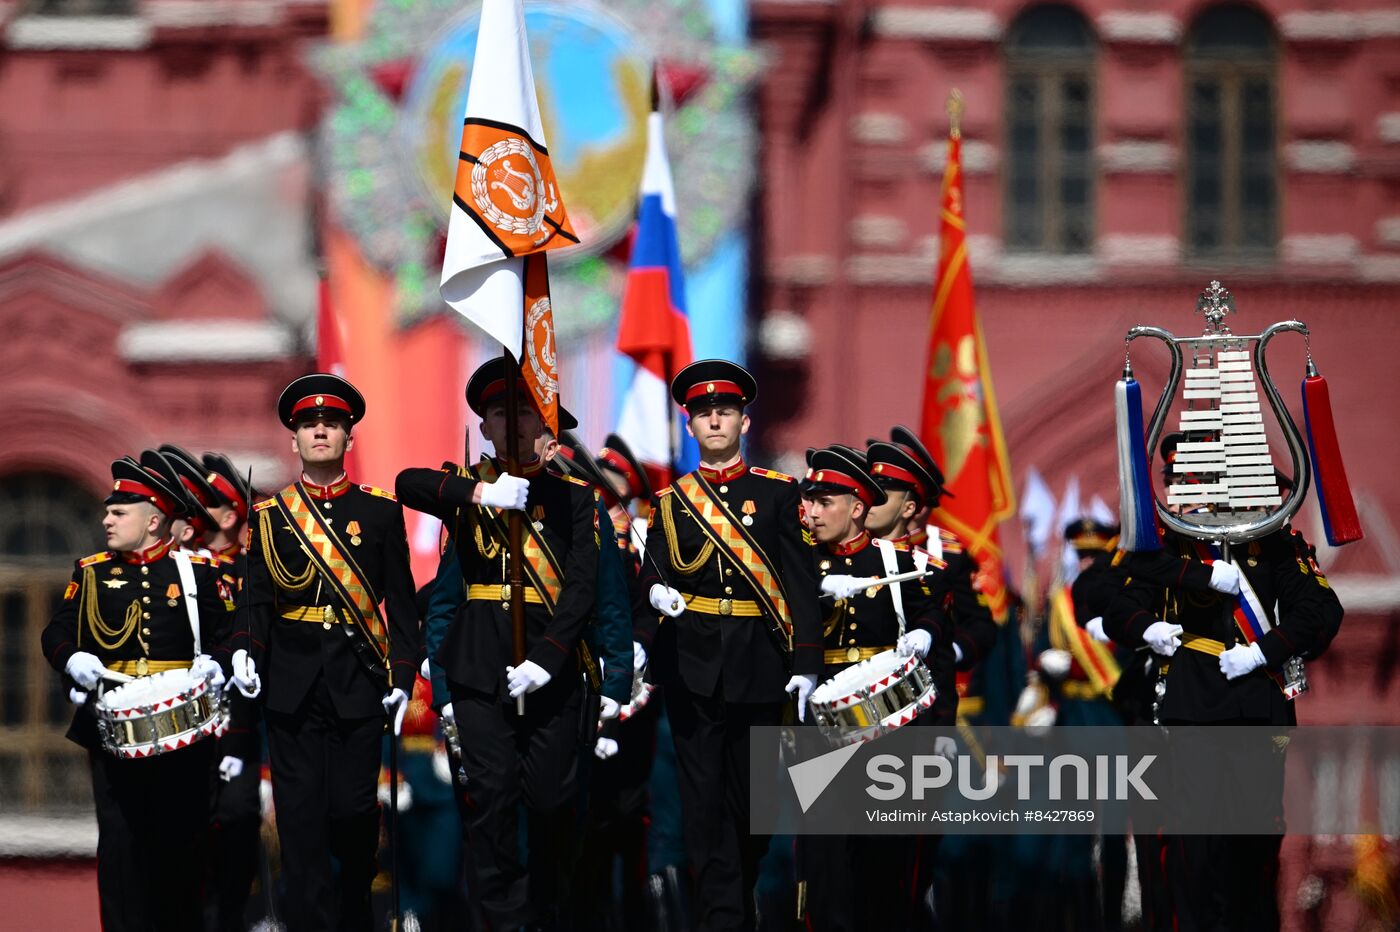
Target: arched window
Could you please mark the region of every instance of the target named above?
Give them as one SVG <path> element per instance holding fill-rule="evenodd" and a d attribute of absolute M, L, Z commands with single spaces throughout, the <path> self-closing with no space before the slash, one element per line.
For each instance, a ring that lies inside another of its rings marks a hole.
<path fill-rule="evenodd" d="M 1048 4 L 1029 8 L 1012 23 L 1006 44 L 1007 86 L 1006 112 L 1007 148 L 1004 201 L 1005 245 L 1009 250 L 1080 254 L 1090 250 L 1093 239 L 1093 88 L 1095 41 L 1090 25 L 1078 11 L 1066 5 Z"/>
<path fill-rule="evenodd" d="M 1269 19 L 1255 8 L 1235 3 L 1208 8 L 1191 25 L 1185 48 L 1186 248 L 1190 256 L 1246 260 L 1271 257 L 1276 243 L 1278 190 L 1276 150 L 1275 39 Z"/>
<path fill-rule="evenodd" d="M 0 786 L 7 787 L 0 810 L 51 811 L 91 804 L 83 751 L 63 736 L 73 711 L 58 676 L 49 666 L 40 648 L 40 635 L 61 602 L 75 559 L 103 549 L 102 506 L 91 494 L 62 477 L 41 473 L 23 473 L 0 477 Z"/>

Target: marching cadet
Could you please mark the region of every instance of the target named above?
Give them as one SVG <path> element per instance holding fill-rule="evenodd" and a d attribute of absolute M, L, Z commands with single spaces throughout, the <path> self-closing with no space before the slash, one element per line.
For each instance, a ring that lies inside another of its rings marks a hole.
<path fill-rule="evenodd" d="M 1125 553 L 1118 566 L 1127 579 L 1104 616 L 1103 629 L 1112 640 L 1131 649 L 1146 646 L 1164 661 L 1157 714 L 1163 725 L 1296 725 L 1294 661 L 1321 656 L 1339 629 L 1344 611 L 1303 536 L 1287 526 L 1263 538 L 1235 545 L 1233 562 L 1220 559 L 1205 543 L 1165 530 L 1160 552 Z M 1208 929 L 1275 930 L 1281 925 L 1276 893 L 1282 835 L 1184 835 L 1167 837 L 1167 878 L 1175 926 L 1183 932 Z M 1282 808 L 1282 767 L 1275 783 L 1265 780 L 1250 791 Z M 1266 634 L 1246 633 L 1240 619 L 1248 613 L 1264 616 Z M 1198 786 L 1185 790 L 1192 799 L 1209 799 L 1200 793 L 1220 793 L 1216 786 Z M 1191 787 L 1191 773 L 1179 767 L 1172 771 L 1178 787 Z"/>
<path fill-rule="evenodd" d="M 213 856 L 208 884 L 215 930 L 234 932 L 243 928 L 243 917 L 257 868 L 261 839 L 261 814 L 260 789 L 263 748 L 260 705 L 232 689 L 228 693 L 230 715 L 229 730 L 219 741 L 218 763 L 211 823 Z M 213 501 L 207 509 L 212 529 L 205 542 L 236 600 L 242 592 L 248 556 L 242 546 L 253 496 L 247 473 L 240 475 L 231 460 L 224 454 L 206 451 L 202 458 L 206 481 L 213 492 Z"/>
<path fill-rule="evenodd" d="M 579 748 L 585 731 L 591 743 L 598 719 L 585 713 L 580 640 L 593 612 L 599 546 L 596 492 L 584 482 L 550 474 L 534 450 L 546 426 L 517 370 L 495 358 L 471 376 L 466 391 L 468 405 L 482 420 L 482 432 L 498 453 L 468 470 L 413 468 L 400 472 L 396 487 L 406 506 L 440 517 L 448 531 L 467 599 L 432 661 L 444 671 L 462 747 L 468 799 L 469 891 L 492 929 L 509 929 L 533 923 L 557 925 L 559 905 L 566 901 L 568 865 L 560 853 L 571 850 Z M 522 562 L 525 576 L 526 661 L 514 666 L 508 566 L 510 558 L 505 510 L 525 510 L 526 538 Z M 517 434 L 525 478 L 506 475 L 501 454 L 507 447 L 506 378 L 517 379 L 521 389 Z M 529 863 L 521 863 L 517 810 L 522 800 L 529 809 Z M 517 713 L 516 698 L 528 694 L 523 716 Z M 560 428 L 575 426 L 561 409 Z"/>
<path fill-rule="evenodd" d="M 252 510 L 244 613 L 250 625 L 234 631 L 234 682 L 255 695 L 265 677 L 264 714 L 269 742 L 273 795 L 287 896 L 289 929 L 370 929 L 370 891 L 380 826 L 376 790 L 386 714 L 397 735 L 415 676 L 419 634 L 402 508 L 391 493 L 353 483 L 344 472 L 344 456 L 353 443 L 352 428 L 365 415 L 365 400 L 350 383 L 334 375 L 319 373 L 297 378 L 280 394 L 278 418 L 293 434 L 292 446 L 300 460 L 300 478 Z"/>
<path fill-rule="evenodd" d="M 878 460 L 869 461 L 873 477 L 887 493 L 889 500 L 883 505 L 872 509 L 866 524 L 873 536 L 925 549 L 931 557 L 945 564 L 944 574 L 953 602 L 951 609 L 954 626 L 952 646 L 959 672 L 968 673 L 994 648 L 999 632 L 984 595 L 975 589 L 977 563 L 953 533 L 925 522 L 943 497 L 951 497 L 935 460 L 916 435 L 901 425 L 891 429 L 891 444 L 870 440 L 868 455 L 878 446 Z"/>
<path fill-rule="evenodd" d="M 652 653 L 651 667 L 665 688 L 677 759 L 686 846 L 694 877 L 700 929 L 753 928 L 755 920 L 753 888 L 770 838 L 749 834 L 749 727 L 780 724 L 787 694 L 795 694 L 800 720 L 823 665 L 813 549 L 804 539 L 797 484 L 790 476 L 747 465 L 741 454 L 741 439 L 750 426 L 745 407 L 755 398 L 757 383 L 744 368 L 724 360 L 701 360 L 684 367 L 671 384 L 672 398 L 689 412 L 688 428 L 700 448 L 700 467 L 662 490 L 650 520 L 642 582 L 652 608 L 663 615 L 673 637 L 658 640 L 652 615 L 639 630 L 639 641 Z"/>
<path fill-rule="evenodd" d="M 905 545 L 871 538 L 864 524 L 869 509 L 884 504 L 887 496 L 874 477 L 843 452 L 835 448 L 814 451 L 800 488 L 817 545 L 822 592 L 836 597 L 824 623 L 824 677 L 830 678 L 851 665 L 891 650 L 926 658 L 940 694 L 955 694 L 952 645 L 939 566 Z M 921 874 L 911 838 L 850 836 L 809 836 L 799 839 L 809 927 L 819 929 L 909 928 L 926 879 Z M 872 579 L 915 570 L 928 568 L 931 578 L 870 588 Z M 872 447 L 873 468 L 884 462 L 881 443 Z"/>
<path fill-rule="evenodd" d="M 127 457 L 112 464 L 113 492 L 106 500 L 105 531 L 108 550 L 78 560 L 60 607 L 42 634 L 42 648 L 51 665 L 82 692 L 68 737 L 88 750 L 98 826 L 98 881 L 102 926 L 106 930 L 196 929 L 201 925 L 201 875 L 209 806 L 208 777 L 215 742 L 205 739 L 168 752 L 127 760 L 102 747 L 92 694 L 103 679 L 142 677 L 179 669 L 222 686 L 227 655 L 228 616 L 214 564 L 206 558 L 174 553 L 170 522 L 183 511 L 182 497 L 161 478 Z"/>

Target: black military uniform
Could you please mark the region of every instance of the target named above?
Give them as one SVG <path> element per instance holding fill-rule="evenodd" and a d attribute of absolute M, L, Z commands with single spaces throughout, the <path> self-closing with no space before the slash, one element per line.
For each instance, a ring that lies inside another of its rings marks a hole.
<path fill-rule="evenodd" d="M 400 472 L 396 487 L 406 506 L 440 517 L 450 534 L 468 597 L 433 661 L 445 671 L 461 741 L 467 778 L 469 889 L 493 929 L 507 929 L 534 922 L 552 923 L 566 892 L 570 844 L 580 742 L 586 731 L 591 743 L 597 715 L 584 712 L 579 642 L 593 612 L 599 538 L 595 491 L 585 482 L 549 473 L 537 459 L 523 468 L 530 485 L 526 506 L 527 534 L 554 556 L 536 569 L 529 542 L 524 553 L 526 657 L 550 674 L 550 682 L 527 695 L 523 717 L 506 689 L 506 667 L 513 665 L 513 637 L 508 587 L 508 543 L 505 511 L 471 504 L 477 482 L 494 480 L 505 469 L 498 461 L 484 459 L 472 472 L 413 468 Z M 468 406 L 481 417 L 505 395 L 507 369 L 496 359 L 474 372 L 467 387 Z M 522 800 L 529 808 L 530 866 L 521 863 L 517 809 Z M 575 426 L 561 416 L 561 429 Z M 557 572 L 558 585 L 546 581 Z"/>
<path fill-rule="evenodd" d="M 1258 641 L 1266 665 L 1231 681 L 1224 676 L 1219 658 L 1222 650 L 1244 642 L 1233 615 L 1237 599 L 1209 588 L 1210 575 L 1198 543 L 1170 532 L 1164 535 L 1161 553 L 1127 554 L 1120 566 L 1128 578 L 1105 618 L 1105 631 L 1118 643 L 1134 647 L 1143 644 L 1144 631 L 1158 619 L 1182 626 L 1181 645 L 1162 669 L 1165 691 L 1159 704 L 1160 721 L 1167 725 L 1217 724 L 1287 726 L 1297 724 L 1296 710 L 1270 673 L 1279 673 L 1291 657 L 1314 658 L 1323 652 L 1337 632 L 1344 612 L 1301 534 L 1287 529 L 1235 547 L 1236 566 L 1255 592 L 1273 628 Z M 1168 882 L 1177 928 L 1187 932 L 1203 929 L 1272 930 L 1278 929 L 1277 882 L 1281 835 L 1195 836 L 1168 837 Z M 1208 785 L 1189 790 L 1192 775 L 1185 767 L 1173 770 L 1174 781 L 1193 799 L 1215 799 L 1220 788 Z M 1250 788 L 1258 797 L 1276 799 L 1278 812 L 1282 813 L 1282 757 L 1275 784 Z M 1171 573 L 1175 560 L 1182 583 L 1166 587 L 1155 581 Z"/>
<path fill-rule="evenodd" d="M 291 930 L 370 928 L 369 897 L 380 826 L 376 790 L 385 720 L 384 697 L 394 687 L 410 693 L 416 672 L 420 640 L 402 508 L 391 493 L 342 479 L 323 487 L 301 479 L 254 507 L 249 530 L 249 557 L 243 610 L 250 626 L 234 631 L 233 646 L 247 648 L 261 674 L 273 787 Z M 339 418 L 351 426 L 364 415 L 364 401 L 348 381 L 317 373 L 291 382 L 278 401 L 278 417 L 291 429 L 306 418 Z"/>
<path fill-rule="evenodd" d="M 105 930 L 195 929 L 200 926 L 202 860 L 208 819 L 207 778 L 215 743 L 207 738 L 182 749 L 140 759 L 121 759 L 101 748 L 91 696 L 76 712 L 67 737 L 88 749 L 98 825 L 98 880 L 102 925 Z M 76 652 L 92 653 L 108 670 L 137 677 L 190 666 L 196 650 L 184 589 L 169 539 L 139 553 L 101 552 L 79 560 L 60 607 L 42 634 L 42 648 L 49 662 L 61 675 Z M 227 666 L 228 617 L 224 590 L 211 560 L 191 555 L 199 618 L 200 650 Z M 128 458 L 113 463 L 114 492 L 106 501 L 112 505 L 149 501 L 169 517 L 183 509 L 178 492 Z"/>
<path fill-rule="evenodd" d="M 646 561 L 642 564 L 642 591 L 659 584 L 680 590 L 687 604 L 683 615 L 663 622 L 671 637 L 657 638 L 653 611 L 638 632 L 665 692 L 677 757 L 687 852 L 693 873 L 701 928 L 753 927 L 753 889 L 768 837 L 749 834 L 749 726 L 780 724 L 790 675 L 820 675 L 822 657 L 815 560 L 801 523 L 799 490 L 792 477 L 739 462 L 721 471 L 701 467 L 662 491 L 649 521 Z M 720 404 L 743 406 L 753 401 L 757 384 L 739 365 L 708 359 L 686 367 L 672 382 L 672 398 L 692 411 Z M 759 580 L 732 548 L 716 543 L 716 533 L 741 538 L 763 578 Z M 786 615 L 774 611 L 774 594 L 786 602 Z M 697 506 L 701 497 L 714 508 L 710 519 Z"/>
<path fill-rule="evenodd" d="M 247 699 L 236 689 L 227 690 L 230 714 L 229 731 L 219 741 L 217 759 L 233 757 L 242 762 L 242 772 L 226 781 L 216 769 L 213 779 L 213 810 L 211 814 L 212 855 L 208 882 L 215 928 L 224 932 L 243 929 L 244 912 L 256 871 L 261 838 L 261 806 L 259 793 L 264 752 L 261 709 L 256 700 Z M 254 496 L 246 474 L 240 475 L 227 455 L 207 451 L 202 457 L 205 479 L 215 493 L 215 504 L 234 509 L 237 519 L 234 543 L 220 549 L 210 548 L 225 582 L 238 601 L 243 590 L 248 560 L 247 553 L 239 542 L 246 526 Z M 235 609 L 235 626 L 239 617 Z"/>
<path fill-rule="evenodd" d="M 928 878 L 916 855 L 921 839 L 890 836 L 805 836 L 799 839 L 801 868 L 806 887 L 808 925 L 815 930 L 908 929 Z M 824 679 L 829 679 L 851 665 L 895 648 L 900 634 L 899 620 L 890 586 L 881 586 L 837 601 L 824 611 Z M 938 691 L 935 707 L 915 721 L 934 724 L 940 714 L 950 725 L 957 701 L 950 621 L 945 610 L 949 595 L 941 569 L 926 563 L 934 572 L 926 579 L 898 584 L 906 630 L 928 630 L 933 639 L 926 661 Z M 915 553 L 905 543 L 876 543 L 864 529 L 855 538 L 838 545 L 817 545 L 818 574 L 878 577 L 916 570 Z M 804 497 L 852 492 L 868 506 L 882 504 L 886 496 L 874 473 L 865 471 L 853 458 L 860 451 L 815 450 L 801 487 Z M 872 447 L 871 470 L 887 460 L 878 459 L 891 452 Z M 880 549 L 888 545 L 895 561 L 891 572 Z"/>
<path fill-rule="evenodd" d="M 1000 635 L 1000 630 L 990 611 L 986 597 L 975 588 L 974 580 L 978 567 L 976 561 L 957 537 L 941 527 L 936 538 L 930 538 L 927 532 L 910 536 L 907 543 L 920 547 L 944 564 L 944 578 L 952 600 L 950 611 L 954 626 L 953 637 L 961 690 L 965 692 L 970 672 L 991 652 Z M 881 472 L 873 473 L 875 479 L 887 489 L 904 485 L 912 487 L 921 503 L 930 509 L 936 508 L 941 498 L 953 495 L 945 487 L 942 473 L 931 454 L 914 433 L 901 425 L 891 429 L 891 445 L 909 458 L 902 462 L 884 446 L 872 461 L 872 470 L 877 465 L 876 460 L 889 464 Z M 910 468 L 914 465 L 922 466 L 922 472 L 916 473 Z M 909 475 L 917 476 L 917 482 L 910 483 Z M 932 483 L 925 489 L 924 480 Z"/>

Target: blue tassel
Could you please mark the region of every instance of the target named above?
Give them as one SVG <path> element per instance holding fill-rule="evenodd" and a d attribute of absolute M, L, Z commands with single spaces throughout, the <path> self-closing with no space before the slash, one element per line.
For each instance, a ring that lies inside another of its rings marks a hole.
<path fill-rule="evenodd" d="M 1121 548 L 1128 551 L 1152 551 L 1161 549 L 1161 542 L 1157 527 L 1154 500 L 1147 458 L 1140 383 L 1130 377 L 1116 382 L 1115 407 L 1119 461 Z"/>

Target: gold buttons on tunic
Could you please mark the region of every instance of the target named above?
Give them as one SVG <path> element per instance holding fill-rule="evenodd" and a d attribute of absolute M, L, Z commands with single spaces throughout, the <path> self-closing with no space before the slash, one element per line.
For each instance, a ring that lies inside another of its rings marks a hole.
<path fill-rule="evenodd" d="M 857 628 L 858 627 L 856 623 L 851 623 L 849 626 L 849 630 L 855 631 Z"/>
<path fill-rule="evenodd" d="M 145 604 L 149 604 L 150 602 L 150 597 L 148 596 L 143 596 L 141 601 Z"/>
<path fill-rule="evenodd" d="M 150 584 L 148 580 L 144 580 L 140 583 L 143 589 L 150 589 Z"/>
<path fill-rule="evenodd" d="M 720 485 L 719 490 L 722 494 L 726 493 L 730 490 L 727 485 Z"/>
<path fill-rule="evenodd" d="M 858 647 L 853 645 L 848 648 L 846 655 L 848 662 L 854 663 L 859 661 L 860 657 L 860 652 Z"/>
<path fill-rule="evenodd" d="M 142 657 L 137 659 L 135 667 L 138 676 L 143 676 L 147 675 L 149 668 L 148 662 L 146 658 Z"/>
<path fill-rule="evenodd" d="M 142 575 L 147 575 L 149 572 L 149 567 L 145 565 L 141 565 L 141 571 Z"/>
<path fill-rule="evenodd" d="M 732 587 L 728 586 L 724 586 L 724 591 L 726 595 L 732 595 Z"/>

